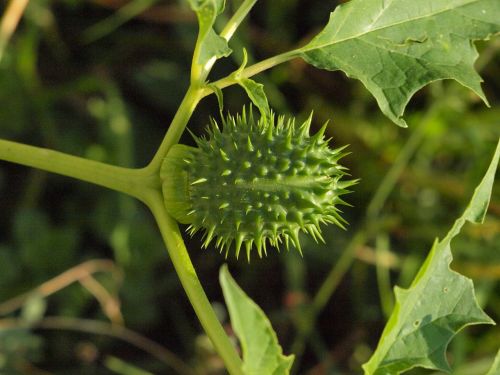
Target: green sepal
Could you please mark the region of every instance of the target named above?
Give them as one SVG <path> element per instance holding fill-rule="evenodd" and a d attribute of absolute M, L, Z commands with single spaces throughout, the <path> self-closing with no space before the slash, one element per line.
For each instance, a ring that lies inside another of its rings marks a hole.
<path fill-rule="evenodd" d="M 183 224 L 187 224 L 191 222 L 190 212 L 192 212 L 192 205 L 189 198 L 189 185 L 187 171 L 185 167 L 192 159 L 194 154 L 198 152 L 196 148 L 180 144 L 175 144 L 169 151 L 163 162 L 160 172 L 160 177 L 162 181 L 162 189 L 164 201 L 167 212 L 179 222 Z"/>

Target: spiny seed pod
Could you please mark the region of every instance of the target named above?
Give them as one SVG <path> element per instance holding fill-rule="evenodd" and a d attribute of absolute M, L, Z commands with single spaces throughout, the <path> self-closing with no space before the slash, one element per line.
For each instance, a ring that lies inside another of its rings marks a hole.
<path fill-rule="evenodd" d="M 179 223 L 190 224 L 187 231 L 192 235 L 201 229 L 205 230 L 203 247 L 207 247 L 215 238 L 216 246 L 227 254 L 234 240 L 236 258 L 244 244 L 248 260 L 254 243 L 259 255 L 267 254 L 266 243 L 276 247 L 284 243 L 288 250 L 290 242 L 300 251 L 299 232 L 307 232 L 316 240 L 323 240 L 319 223 L 333 223 L 343 228 L 345 222 L 337 205 L 346 204 L 341 198 L 356 181 L 341 181 L 346 168 L 337 163 L 346 153 L 341 152 L 345 147 L 331 149 L 324 137 L 326 125 L 314 136 L 309 135 L 311 117 L 298 128 L 293 121 L 271 115 L 255 122 L 251 109 L 247 114 L 244 109 L 242 114 L 224 119 L 222 131 L 213 119 L 208 130 L 208 138 L 194 137 L 198 148 L 181 145 L 172 146 L 162 165 L 163 194 L 167 210 Z"/>

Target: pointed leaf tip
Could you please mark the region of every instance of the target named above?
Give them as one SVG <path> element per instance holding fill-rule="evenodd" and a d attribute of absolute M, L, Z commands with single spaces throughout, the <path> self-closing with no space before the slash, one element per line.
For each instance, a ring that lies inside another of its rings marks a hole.
<path fill-rule="evenodd" d="M 269 321 L 263 311 L 242 290 L 231 276 L 228 270 L 227 265 L 223 265 L 220 270 L 219 277 L 220 282 L 231 320 L 232 326 L 241 344 L 243 353 L 243 373 L 254 375 L 261 374 L 288 375 L 293 363 L 294 355 L 285 356 Z"/>

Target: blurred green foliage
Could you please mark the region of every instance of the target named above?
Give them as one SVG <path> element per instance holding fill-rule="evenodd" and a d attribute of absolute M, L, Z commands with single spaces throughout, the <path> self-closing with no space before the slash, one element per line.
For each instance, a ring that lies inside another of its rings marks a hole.
<path fill-rule="evenodd" d="M 351 155 L 345 158 L 353 177 L 362 179 L 348 199 L 355 206 L 344 210 L 351 224 L 346 232 L 333 227 L 325 228 L 326 245 L 317 245 L 304 237 L 304 259 L 295 252 L 273 253 L 261 260 L 225 259 L 212 248 L 200 250 L 200 238 L 186 239 L 195 265 L 211 301 L 223 301 L 216 277 L 221 263 L 229 262 L 243 289 L 266 311 L 277 331 L 285 353 L 299 349 L 295 372 L 303 374 L 357 374 L 377 340 L 392 304 L 392 285 L 407 286 L 436 236 L 442 235 L 462 210 L 489 161 L 500 132 L 500 38 L 478 45 L 482 54 L 477 66 L 485 80 L 484 88 L 492 107 L 487 108 L 465 88 L 449 82 L 438 82 L 420 92 L 410 104 L 407 118 L 409 129 L 398 128 L 380 114 L 373 99 L 361 85 L 341 75 L 316 70 L 297 60 L 256 77 L 265 84 L 271 106 L 279 113 L 289 113 L 305 118 L 314 109 L 316 129 L 329 119 L 333 145 L 350 144 Z M 201 373 L 221 373 L 221 364 L 206 341 L 169 262 L 159 234 L 148 211 L 135 201 L 98 187 L 2 162 L 0 168 L 0 374 L 106 374 L 112 372 L 175 374 L 170 357 L 155 358 L 150 345 L 143 348 L 108 332 L 91 332 L 44 321 L 48 316 L 119 322 L 122 315 L 126 327 L 160 344 Z M 124 166 L 143 166 L 151 159 L 188 85 L 190 59 L 196 36 L 196 20 L 183 1 L 119 0 L 32 0 L 0 63 L 0 137 Z M 336 1 L 260 1 L 231 44 L 236 53 L 213 70 L 213 79 L 238 67 L 242 57 L 241 46 L 247 45 L 251 63 L 301 43 L 325 24 Z M 493 319 L 500 322 L 500 188 L 497 183 L 486 223 L 480 227 L 466 226 L 464 235 L 454 241 L 455 261 L 452 266 L 474 280 L 481 305 Z M 452 342 L 449 358 L 457 374 L 484 374 L 498 349 L 500 329 L 483 327 L 466 329 Z M 6 303 L 87 260 L 109 258 L 123 274 L 122 282 L 109 269 L 45 295 L 46 307 L 26 315 L 30 298 L 12 308 Z M 299 335 L 301 322 L 310 318 L 304 310 L 351 240 L 361 231 L 367 235 L 354 247 L 352 263 L 308 334 Z M 188 127 L 197 134 L 202 134 L 210 116 L 219 116 L 215 97 L 203 100 Z M 247 99 L 240 88 L 224 90 L 226 111 L 240 111 Z M 383 179 L 392 167 L 394 184 L 379 193 L 375 207 L 372 200 Z M 118 315 L 106 310 L 100 298 L 120 301 Z M 227 3 L 228 12 L 239 3 L 235 0 Z M 193 144 L 188 134 L 182 142 Z"/>

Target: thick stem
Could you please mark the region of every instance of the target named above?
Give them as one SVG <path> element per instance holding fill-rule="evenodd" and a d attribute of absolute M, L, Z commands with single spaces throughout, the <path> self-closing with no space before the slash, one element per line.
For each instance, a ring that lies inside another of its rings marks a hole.
<path fill-rule="evenodd" d="M 160 230 L 176 272 L 195 312 L 203 328 L 211 340 L 216 350 L 223 360 L 227 369 L 231 375 L 243 375 L 242 368 L 242 362 L 235 349 L 221 325 L 202 287 L 188 253 L 176 221 L 169 216 L 164 207 L 162 195 L 158 192 L 156 196 L 148 201 L 147 203 L 155 218 Z"/>
<path fill-rule="evenodd" d="M 159 171 L 163 160 L 171 147 L 179 142 L 181 136 L 191 116 L 202 97 L 202 89 L 197 87 L 190 86 L 174 117 L 166 134 L 162 142 L 149 165 L 145 168 L 151 172 L 159 175 Z"/>
<path fill-rule="evenodd" d="M 3 160 L 23 165 L 32 167 L 89 182 L 121 192 L 125 193 L 144 201 L 148 193 L 159 188 L 160 184 L 159 176 L 155 175 L 150 175 L 145 169 L 136 169 L 124 168 L 86 159 L 47 149 L 18 143 L 5 140 L 0 140 L 0 160 Z"/>
<path fill-rule="evenodd" d="M 202 326 L 225 363 L 227 369 L 231 375 L 243 375 L 242 368 L 242 362 L 231 342 L 219 322 L 205 294 L 189 256 L 177 224 L 167 213 L 165 209 L 161 192 L 149 196 L 146 203 L 153 213 L 161 232 L 176 272 Z M 171 123 L 166 135 L 151 162 L 145 169 L 151 173 L 159 174 L 163 159 L 173 145 L 177 144 L 191 116 L 200 100 L 211 92 L 206 87 L 204 82 L 212 67 L 215 60 L 207 62 L 202 73 L 194 67 L 199 52 L 200 44 L 198 39 L 193 58 L 193 66 L 190 86 Z M 249 77 L 262 71 L 289 60 L 297 56 L 299 51 L 292 51 L 287 53 L 265 60 L 246 69 L 243 74 Z M 221 36 L 229 40 L 250 9 L 255 4 L 256 0 L 246 0 L 231 19 L 223 30 Z M 236 82 L 228 82 L 227 86 Z"/>

